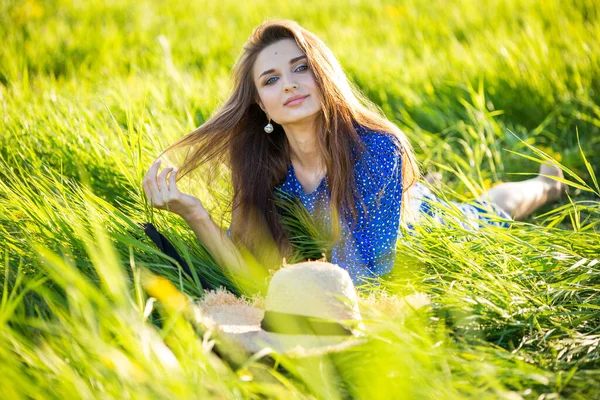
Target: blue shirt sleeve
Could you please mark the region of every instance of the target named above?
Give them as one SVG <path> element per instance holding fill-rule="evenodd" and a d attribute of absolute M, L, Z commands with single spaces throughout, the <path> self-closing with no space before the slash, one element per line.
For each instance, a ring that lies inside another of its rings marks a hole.
<path fill-rule="evenodd" d="M 357 192 L 364 202 L 365 210 L 358 199 L 357 203 L 358 218 L 356 225 L 351 232 L 345 230 L 339 243 L 335 245 L 332 251 L 332 263 L 337 264 L 349 271 L 350 275 L 356 283 L 360 283 L 360 277 L 375 277 L 390 272 L 394 264 L 396 253 L 396 243 L 399 235 L 400 215 L 402 195 L 402 159 L 398 139 L 393 135 L 386 133 L 377 133 L 369 135 L 365 142 L 368 151 L 362 155 L 356 164 L 355 169 Z"/>

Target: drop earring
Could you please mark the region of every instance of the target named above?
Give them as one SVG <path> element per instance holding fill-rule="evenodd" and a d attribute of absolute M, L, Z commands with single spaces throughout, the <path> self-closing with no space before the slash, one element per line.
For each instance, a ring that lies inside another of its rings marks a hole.
<path fill-rule="evenodd" d="M 264 127 L 264 131 L 268 134 L 272 132 L 273 132 L 274 129 L 273 126 L 270 121 L 272 120 L 269 117 L 269 121 L 267 125 L 265 126 Z"/>

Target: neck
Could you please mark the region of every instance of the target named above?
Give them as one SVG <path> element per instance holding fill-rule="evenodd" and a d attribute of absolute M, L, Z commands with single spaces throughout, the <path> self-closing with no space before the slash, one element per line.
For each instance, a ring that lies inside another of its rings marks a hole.
<path fill-rule="evenodd" d="M 314 121 L 308 122 L 300 122 L 292 124 L 287 124 L 283 126 L 287 138 L 290 145 L 290 157 L 294 164 L 305 170 L 313 170 L 322 168 L 322 158 L 318 151 L 316 130 L 314 125 Z"/>

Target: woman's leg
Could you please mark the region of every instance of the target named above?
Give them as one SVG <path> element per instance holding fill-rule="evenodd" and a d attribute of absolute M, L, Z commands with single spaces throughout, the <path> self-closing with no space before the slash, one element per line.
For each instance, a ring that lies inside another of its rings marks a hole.
<path fill-rule="evenodd" d="M 544 204 L 554 201 L 561 197 L 565 192 L 566 188 L 565 184 L 541 175 L 555 176 L 562 178 L 564 177 L 561 169 L 548 165 L 541 165 L 538 177 L 518 182 L 510 182 L 499 184 L 491 188 L 476 200 L 484 200 L 493 202 L 509 214 L 514 220 L 520 220 L 529 215 Z"/>

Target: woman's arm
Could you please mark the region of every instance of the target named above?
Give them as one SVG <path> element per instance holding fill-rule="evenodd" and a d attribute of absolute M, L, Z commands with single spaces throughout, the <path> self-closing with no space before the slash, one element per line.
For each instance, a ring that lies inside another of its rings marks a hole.
<path fill-rule="evenodd" d="M 161 162 L 157 160 L 147 172 L 143 181 L 143 188 L 150 203 L 153 207 L 176 213 L 184 219 L 192 229 L 197 237 L 215 259 L 226 274 L 243 292 L 253 292 L 261 289 L 264 282 L 264 273 L 261 274 L 261 269 L 257 267 L 252 257 L 244 257 L 237 247 L 219 226 L 215 224 L 199 199 L 193 196 L 180 192 L 176 184 L 177 171 L 171 167 L 167 167 L 158 175 L 158 169 Z"/>
<path fill-rule="evenodd" d="M 199 210 L 199 212 L 191 213 L 190 215 L 182 216 L 191 228 L 199 240 L 215 259 L 218 263 L 235 283 L 241 283 L 246 282 L 245 285 L 257 278 L 252 276 L 251 269 L 247 262 L 237 247 L 221 227 L 216 224 L 205 210 Z"/>

